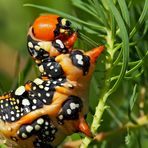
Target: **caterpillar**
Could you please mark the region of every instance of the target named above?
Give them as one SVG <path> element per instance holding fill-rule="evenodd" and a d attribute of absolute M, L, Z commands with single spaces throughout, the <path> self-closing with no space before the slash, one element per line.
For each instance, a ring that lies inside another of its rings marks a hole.
<path fill-rule="evenodd" d="M 87 136 L 91 136 L 91 132 L 88 125 L 85 120 L 85 116 L 88 111 L 88 92 L 90 80 L 95 66 L 95 61 L 104 49 L 104 46 L 97 47 L 89 51 L 85 52 L 79 49 L 72 49 L 78 37 L 78 32 L 71 27 L 71 22 L 66 19 L 56 15 L 51 14 L 47 15 L 44 15 L 37 18 L 29 29 L 27 37 L 27 46 L 30 54 L 37 65 L 41 75 L 32 81 L 27 81 L 24 85 L 20 86 L 15 90 L 0 96 L 0 135 L 11 141 L 15 144 L 15 147 L 28 148 L 42 148 L 55 147 L 61 143 L 67 135 L 77 132 L 82 132 Z"/>

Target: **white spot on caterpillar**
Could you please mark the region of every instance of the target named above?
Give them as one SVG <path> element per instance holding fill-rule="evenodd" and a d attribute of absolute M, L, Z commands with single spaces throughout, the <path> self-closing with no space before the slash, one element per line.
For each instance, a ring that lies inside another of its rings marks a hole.
<path fill-rule="evenodd" d="M 25 138 L 27 138 L 27 135 L 24 133 L 22 133 L 22 137 Z"/>
<path fill-rule="evenodd" d="M 47 102 L 44 98 L 43 101 L 45 104 Z"/>
<path fill-rule="evenodd" d="M 29 134 L 33 129 L 33 127 L 29 125 L 26 127 L 26 130 Z"/>
<path fill-rule="evenodd" d="M 28 42 L 28 46 L 29 48 L 33 48 L 33 46 L 32 42 Z"/>
<path fill-rule="evenodd" d="M 11 120 L 12 121 L 16 120 L 15 119 L 12 115 Z"/>
<path fill-rule="evenodd" d="M 38 78 L 37 77 L 34 81 L 35 84 L 38 85 L 42 84 L 43 82 L 44 81 Z"/>
<path fill-rule="evenodd" d="M 49 56 L 49 54 L 43 54 L 44 58 L 45 57 Z"/>
<path fill-rule="evenodd" d="M 9 112 L 12 114 L 14 114 L 14 111 Z"/>
<path fill-rule="evenodd" d="M 61 40 L 57 39 L 56 42 L 56 43 L 60 45 L 60 48 L 64 48 L 64 46 Z"/>
<path fill-rule="evenodd" d="M 57 72 L 59 70 L 56 69 L 53 71 Z"/>
<path fill-rule="evenodd" d="M 50 93 L 46 93 L 46 96 L 49 97 L 50 97 Z"/>
<path fill-rule="evenodd" d="M 39 51 L 40 49 L 40 47 L 36 45 L 35 44 L 35 48 L 34 46 L 35 50 Z"/>
<path fill-rule="evenodd" d="M 17 88 L 15 92 L 15 95 L 19 95 L 18 96 L 22 95 L 25 91 L 25 87 L 23 86 L 21 86 Z"/>
<path fill-rule="evenodd" d="M 83 63 L 82 59 L 83 59 L 82 55 L 77 54 L 76 57 L 77 61 L 78 59 L 78 64 L 83 65 Z"/>
<path fill-rule="evenodd" d="M 62 78 L 57 79 L 60 81 L 62 81 Z"/>
<path fill-rule="evenodd" d="M 76 108 L 76 104 L 74 103 L 70 103 L 70 107 L 72 110 Z"/>
<path fill-rule="evenodd" d="M 5 116 L 3 116 L 3 120 L 5 120 Z"/>
<path fill-rule="evenodd" d="M 19 100 L 18 98 L 16 101 L 18 105 L 20 101 Z"/>
<path fill-rule="evenodd" d="M 40 130 L 41 127 L 39 125 L 35 125 L 35 129 L 36 131 Z"/>
<path fill-rule="evenodd" d="M 60 115 L 59 118 L 61 121 L 63 119 L 63 115 Z"/>
<path fill-rule="evenodd" d="M 51 66 L 50 69 L 52 70 L 54 67 L 55 66 Z"/>
<path fill-rule="evenodd" d="M 31 94 L 31 97 L 35 97 L 35 94 Z M 36 89 L 36 88 L 35 87 L 35 89 Z"/>
<path fill-rule="evenodd" d="M 44 120 L 41 118 L 37 120 L 37 123 L 41 125 L 42 124 L 44 123 Z"/>
<path fill-rule="evenodd" d="M 2 110 L 4 108 L 2 104 L 1 106 Z"/>
<path fill-rule="evenodd" d="M 16 117 L 19 117 L 21 115 L 18 113 L 17 112 Z"/>
<path fill-rule="evenodd" d="M 48 126 L 45 126 L 45 129 L 48 129 Z"/>
<path fill-rule="evenodd" d="M 45 87 L 44 90 L 47 91 L 49 90 L 49 87 Z"/>
<path fill-rule="evenodd" d="M 69 114 L 71 114 L 71 109 L 67 109 L 67 114 L 71 115 Z"/>
<path fill-rule="evenodd" d="M 39 88 L 42 89 L 44 88 L 43 85 L 39 85 Z"/>
<path fill-rule="evenodd" d="M 37 108 L 36 107 L 35 105 L 33 106 L 32 107 L 33 110 Z"/>
<path fill-rule="evenodd" d="M 48 66 L 52 65 L 51 64 L 51 62 L 46 65 Z"/>
<path fill-rule="evenodd" d="M 57 81 L 53 81 L 53 84 L 57 84 Z"/>
<path fill-rule="evenodd" d="M 52 81 L 47 81 L 48 84 L 52 83 L 50 82 Z"/>
<path fill-rule="evenodd" d="M 27 99 L 23 99 L 22 101 L 22 105 L 27 106 L 31 105 L 30 104 L 29 100 Z"/>
<path fill-rule="evenodd" d="M 36 104 L 37 102 L 37 100 L 35 99 L 33 99 L 33 103 Z"/>
<path fill-rule="evenodd" d="M 41 93 L 38 93 L 38 97 L 41 97 Z"/>
<path fill-rule="evenodd" d="M 33 90 L 36 90 L 36 86 L 35 87 L 34 85 Z"/>
<path fill-rule="evenodd" d="M 78 109 L 80 105 L 78 104 L 76 104 L 76 106 Z"/>
<path fill-rule="evenodd" d="M 5 107 L 8 107 L 10 105 L 7 103 L 6 102 Z"/>
<path fill-rule="evenodd" d="M 41 65 L 39 66 L 39 70 L 42 74 L 44 72 L 44 68 L 43 65 Z"/>
<path fill-rule="evenodd" d="M 45 125 L 49 125 L 49 124 L 46 120 Z"/>
<path fill-rule="evenodd" d="M 5 118 L 8 119 L 9 118 L 7 113 L 6 115 L 5 113 Z"/>

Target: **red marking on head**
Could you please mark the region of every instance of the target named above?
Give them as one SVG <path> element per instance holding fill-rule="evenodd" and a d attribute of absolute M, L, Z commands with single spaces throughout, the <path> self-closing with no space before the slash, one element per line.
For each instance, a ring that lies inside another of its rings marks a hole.
<path fill-rule="evenodd" d="M 76 41 L 78 37 L 78 32 L 74 32 L 64 43 L 66 47 L 67 49 L 68 47 L 68 49 L 72 47 Z"/>

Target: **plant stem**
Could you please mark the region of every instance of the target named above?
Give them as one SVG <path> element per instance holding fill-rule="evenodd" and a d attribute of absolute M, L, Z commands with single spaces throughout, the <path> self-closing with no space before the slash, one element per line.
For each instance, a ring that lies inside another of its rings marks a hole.
<path fill-rule="evenodd" d="M 97 105 L 96 110 L 93 120 L 91 127 L 92 134 L 95 134 L 98 128 L 100 127 L 101 121 L 102 116 L 104 112 L 107 107 L 106 105 L 106 101 L 108 97 L 108 93 L 107 93 L 99 100 L 98 107 Z M 82 143 L 80 147 L 81 148 L 87 148 L 89 144 L 92 140 L 91 138 L 85 137 L 82 141 Z"/>
<path fill-rule="evenodd" d="M 102 119 L 101 121 L 104 112 L 107 107 L 106 104 L 107 99 L 110 94 L 108 92 L 110 84 L 110 81 L 107 80 L 109 79 L 112 69 L 112 63 L 113 65 L 112 60 L 113 56 L 112 51 L 113 53 L 113 42 L 114 44 L 111 33 L 110 31 L 107 31 L 107 35 L 106 40 L 110 41 L 108 42 L 108 46 L 107 48 L 109 52 L 110 50 L 110 56 L 106 58 L 107 62 L 106 60 L 106 69 L 107 69 L 105 81 L 104 88 L 102 91 L 101 95 L 100 95 L 101 97 L 99 98 L 99 102 L 96 108 L 96 110 L 93 120 L 91 127 L 91 131 L 94 136 L 97 131 L 97 130 L 100 126 Z M 91 138 L 87 137 L 85 137 L 82 141 L 80 148 L 87 148 L 90 143 L 92 140 Z"/>
<path fill-rule="evenodd" d="M 108 97 L 108 95 L 106 94 L 102 97 L 104 98 L 101 98 L 99 102 L 97 108 L 96 106 L 96 111 L 94 117 L 91 127 L 92 134 L 96 134 L 95 133 L 100 126 L 101 120 L 103 114 L 105 109 L 106 109 L 107 105 L 106 107 L 106 101 Z"/>

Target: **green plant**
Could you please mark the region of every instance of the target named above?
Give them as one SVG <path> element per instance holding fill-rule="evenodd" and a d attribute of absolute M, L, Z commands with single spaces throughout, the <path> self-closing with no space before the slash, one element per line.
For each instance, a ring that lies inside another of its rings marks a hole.
<path fill-rule="evenodd" d="M 71 139 L 81 140 L 79 142 L 81 148 L 87 147 L 100 146 L 101 148 L 110 146 L 111 147 L 116 147 L 118 142 L 120 148 L 126 145 L 128 147 L 146 147 L 145 141 L 141 138 L 148 136 L 146 124 L 148 123 L 148 118 L 147 109 L 148 103 L 146 99 L 148 95 L 147 91 L 148 85 L 147 57 L 148 53 L 148 45 L 147 40 L 148 36 L 147 32 L 148 28 L 148 0 L 137 1 L 133 0 L 86 0 L 88 1 L 80 0 L 71 0 L 74 7 L 73 15 L 68 14 L 52 8 L 33 4 L 27 4 L 23 5 L 40 9 L 45 12 L 51 13 L 55 13 L 67 18 L 73 22 L 73 25 L 79 29 L 81 41 L 77 43 L 76 47 L 87 49 L 93 46 L 97 46 L 100 44 L 105 44 L 106 49 L 102 57 L 98 62 L 92 81 L 90 93 L 90 111 L 88 115 L 88 121 L 91 125 L 91 130 L 94 136 L 94 138 L 83 137 L 83 139 L 77 135 L 71 136 Z M 66 144 L 68 145 L 76 147 L 76 143 L 72 141 Z M 125 142 L 122 140 L 125 136 Z M 112 141 L 115 137 L 116 141 Z M 143 140 L 144 144 L 142 144 Z"/>

